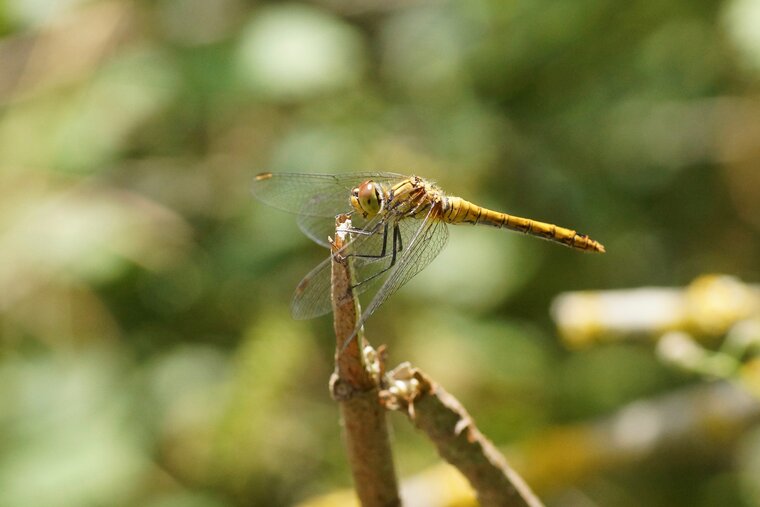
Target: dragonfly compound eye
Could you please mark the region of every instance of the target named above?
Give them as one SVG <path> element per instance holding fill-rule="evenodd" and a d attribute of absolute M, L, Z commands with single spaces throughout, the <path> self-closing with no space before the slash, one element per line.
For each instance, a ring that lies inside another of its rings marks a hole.
<path fill-rule="evenodd" d="M 369 180 L 364 182 L 352 191 L 351 201 L 353 206 L 365 216 L 374 216 L 382 209 L 382 202 L 380 194 L 380 187 L 374 182 Z"/>

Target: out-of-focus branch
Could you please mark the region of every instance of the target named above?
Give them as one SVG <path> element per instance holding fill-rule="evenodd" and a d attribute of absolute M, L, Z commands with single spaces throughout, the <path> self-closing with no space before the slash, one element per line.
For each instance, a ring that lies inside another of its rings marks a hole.
<path fill-rule="evenodd" d="M 543 507 L 541 501 L 536 497 L 522 478 L 510 467 L 505 459 L 493 445 L 478 429 L 468 413 L 456 399 L 419 370 L 407 364 L 403 364 L 387 374 L 389 389 L 382 394 L 389 408 L 404 411 L 416 427 L 422 430 L 432 440 L 441 456 L 460 471 L 468 480 L 475 491 L 480 505 L 487 506 Z"/>
<path fill-rule="evenodd" d="M 551 429 L 517 446 L 507 453 L 531 484 L 541 491 L 548 491 L 577 484 L 583 480 L 606 471 L 647 463 L 666 463 L 670 460 L 683 460 L 713 462 L 718 455 L 725 455 L 742 435 L 760 422 L 760 403 L 744 390 L 729 382 L 717 382 L 687 388 L 645 400 L 634 401 L 608 416 L 592 422 Z"/>
<path fill-rule="evenodd" d="M 363 354 L 363 337 L 361 333 L 344 346 L 346 342 L 354 333 L 358 319 L 361 314 L 358 301 L 352 291 L 353 281 L 350 257 L 341 254 L 350 224 L 348 217 L 340 215 L 336 221 L 336 236 L 333 242 L 332 279 L 332 299 L 336 340 L 336 369 L 331 382 L 331 390 L 334 398 L 339 401 L 344 428 L 349 462 L 352 472 L 357 494 L 363 506 L 391 506 L 400 505 L 398 487 L 393 463 L 385 411 L 379 400 L 378 376 L 372 375 Z"/>
<path fill-rule="evenodd" d="M 657 340 L 657 353 L 661 360 L 680 369 L 712 378 L 738 379 L 748 389 L 760 397 L 760 361 L 757 356 L 760 351 L 760 286 L 748 285 L 733 277 L 716 275 L 706 275 L 698 278 L 684 289 L 648 288 L 629 290 L 561 294 L 553 303 L 552 313 L 563 339 L 571 346 L 583 346 L 603 340 L 607 341 L 635 338 Z M 716 342 L 721 345 L 716 351 Z"/>
<path fill-rule="evenodd" d="M 564 340 L 571 346 L 582 346 L 598 341 L 632 337 L 657 338 L 670 331 L 684 331 L 696 337 L 719 337 L 724 335 L 737 323 L 760 316 L 760 287 L 746 284 L 731 276 L 708 275 L 698 278 L 685 289 L 661 288 L 644 288 L 629 290 L 567 293 L 557 297 L 552 306 L 552 315 Z"/>

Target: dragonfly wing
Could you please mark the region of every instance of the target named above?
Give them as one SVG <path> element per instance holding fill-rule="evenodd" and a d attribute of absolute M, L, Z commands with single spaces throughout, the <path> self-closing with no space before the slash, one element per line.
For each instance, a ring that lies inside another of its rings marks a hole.
<path fill-rule="evenodd" d="M 332 311 L 331 298 L 331 255 L 324 260 L 302 279 L 297 288 L 291 306 L 292 316 L 298 320 L 314 318 Z M 389 262 L 392 251 L 392 236 L 388 237 L 385 257 L 378 257 L 383 248 L 385 226 L 388 216 L 379 216 L 366 224 L 363 229 L 374 234 L 353 234 L 350 240 L 346 243 L 341 252 L 359 254 L 353 258 L 353 265 L 358 281 L 365 280 L 382 268 L 373 267 Z M 379 276 L 366 283 L 359 283 L 354 289 L 354 293 L 358 295 L 378 285 L 385 277 Z M 324 231 L 330 235 L 334 235 L 335 229 L 333 224 L 332 231 Z M 390 224 L 388 234 L 392 234 L 392 228 Z M 330 247 L 326 240 L 324 244 Z"/>
<path fill-rule="evenodd" d="M 311 319 L 328 313 L 332 311 L 331 298 L 331 256 L 329 256 L 318 265 L 301 280 L 298 285 L 291 303 L 291 312 L 294 319 L 299 320 Z"/>
<path fill-rule="evenodd" d="M 354 234 L 341 252 L 353 254 L 353 264 L 356 280 L 353 294 L 358 295 L 380 286 L 357 325 L 357 330 L 372 313 L 395 292 L 436 257 L 447 241 L 448 231 L 444 222 L 433 217 L 431 212 L 425 219 L 401 218 L 390 214 L 376 217 L 362 228 L 373 234 Z M 331 256 L 325 260 L 304 277 L 297 287 L 291 307 L 293 317 L 297 319 L 314 318 L 332 311 L 331 296 Z M 396 243 L 396 265 L 390 266 L 394 251 L 393 238 L 395 225 L 399 229 L 401 244 Z"/>
<path fill-rule="evenodd" d="M 393 173 L 368 173 L 351 173 L 335 175 L 323 174 L 288 173 L 263 173 L 255 177 L 252 187 L 252 194 L 264 203 L 279 209 L 301 215 L 332 218 L 339 214 L 350 211 L 351 207 L 349 199 L 351 190 L 364 181 L 371 179 L 383 184 L 395 183 L 407 177 Z"/>
<path fill-rule="evenodd" d="M 411 238 L 405 245 L 400 258 L 389 272 L 385 281 L 363 313 L 357 327 L 357 331 L 370 315 L 394 293 L 431 262 L 440 252 L 448 240 L 448 230 L 446 224 L 433 214 L 438 212 L 438 208 L 433 207 L 424 220 L 402 219 L 399 224 L 407 228 L 407 233 Z"/>
<path fill-rule="evenodd" d="M 291 312 L 295 320 L 304 320 L 318 317 L 332 312 L 331 289 L 331 256 L 329 256 L 312 270 L 299 284 L 291 304 Z M 368 282 L 355 286 L 353 292 L 357 296 L 379 285 L 385 278 L 378 277 Z"/>
<path fill-rule="evenodd" d="M 327 237 L 333 237 L 335 233 L 335 217 L 329 218 L 319 216 L 303 215 L 297 216 L 297 223 L 302 232 L 313 241 L 326 248 L 331 248 Z"/>
<path fill-rule="evenodd" d="M 302 215 L 297 216 L 297 223 L 302 232 L 308 237 L 325 248 L 330 248 L 330 244 L 327 237 L 334 237 L 335 233 L 335 216 L 328 218 L 320 216 Z M 356 213 L 352 215 L 352 226 L 359 229 L 366 229 L 370 226 L 369 222 Z M 360 242 L 364 250 L 369 250 L 370 246 L 370 242 Z M 381 243 L 377 251 L 379 252 L 382 247 Z M 377 241 L 383 238 L 381 235 Z"/>

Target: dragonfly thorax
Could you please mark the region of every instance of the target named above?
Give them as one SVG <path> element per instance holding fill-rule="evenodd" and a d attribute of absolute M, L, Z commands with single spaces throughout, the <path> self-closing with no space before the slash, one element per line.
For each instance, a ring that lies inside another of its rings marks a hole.
<path fill-rule="evenodd" d="M 384 195 L 383 190 L 379 184 L 371 180 L 366 180 L 358 186 L 352 189 L 350 200 L 352 207 L 366 218 L 370 218 L 382 211 L 384 204 Z"/>

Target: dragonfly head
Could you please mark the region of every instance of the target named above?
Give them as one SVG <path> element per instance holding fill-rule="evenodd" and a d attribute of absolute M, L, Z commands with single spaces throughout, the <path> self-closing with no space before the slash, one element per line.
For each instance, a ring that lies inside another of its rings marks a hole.
<path fill-rule="evenodd" d="M 381 186 L 371 180 L 367 180 L 351 190 L 351 204 L 354 209 L 362 214 L 366 218 L 371 218 L 382 210 L 383 204 L 383 200 Z"/>

